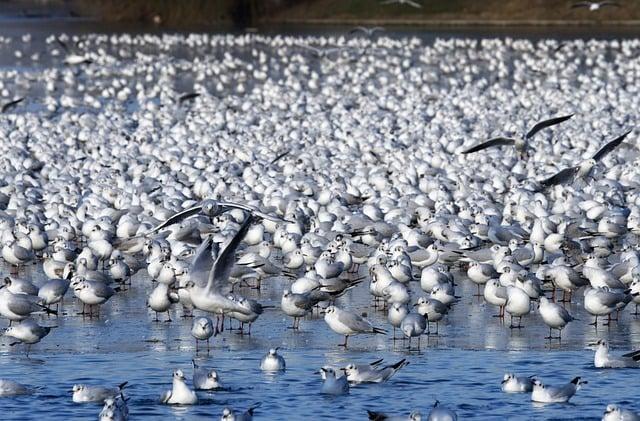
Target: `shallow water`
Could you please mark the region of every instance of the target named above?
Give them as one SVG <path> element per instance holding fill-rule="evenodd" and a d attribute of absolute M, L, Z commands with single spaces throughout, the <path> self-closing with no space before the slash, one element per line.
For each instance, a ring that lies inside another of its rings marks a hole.
<path fill-rule="evenodd" d="M 464 297 L 441 326 L 438 336 L 422 336 L 419 351 L 415 340 L 410 351 L 402 341 L 383 336 L 351 337 L 347 351 L 336 346 L 343 338 L 332 332 L 318 315 L 302 320 L 299 333 L 288 329 L 292 321 L 277 310 L 267 310 L 254 325 L 250 337 L 227 331 L 214 339 L 209 353 L 202 346 L 197 354 L 190 332 L 191 319 L 182 318 L 180 310 L 171 311 L 172 322 L 154 321 L 153 313 L 145 307 L 146 296 L 152 286 L 149 280 L 140 274 L 133 279 L 133 289 L 113 297 L 101 310 L 100 318 L 89 319 L 77 314 L 81 309 L 71 298 L 67 299 L 59 317 L 41 317 L 41 324 L 59 326 L 33 349 L 27 359 L 21 346 L 10 348 L 5 338 L 0 343 L 0 369 L 3 377 L 18 380 L 34 388 L 34 396 L 1 399 L 6 420 L 37 419 L 51 414 L 68 419 L 87 419 L 96 415 L 101 407 L 90 404 L 80 405 L 72 403 L 70 390 L 74 383 L 116 385 L 127 380 L 132 417 L 139 418 L 209 419 L 220 414 L 225 406 L 244 408 L 256 403 L 263 404 L 256 412 L 259 418 L 282 419 L 363 419 L 368 409 L 402 414 L 418 408 L 425 414 L 436 399 L 457 411 L 461 419 L 599 419 L 606 404 L 612 402 L 634 407 L 640 382 L 637 370 L 597 370 L 592 367 L 593 352 L 587 345 L 599 338 L 609 338 L 613 347 L 624 348 L 640 342 L 640 321 L 625 311 L 616 325 L 595 329 L 583 322 L 574 322 L 566 328 L 562 342 L 542 339 L 548 334 L 537 313 L 525 318 L 523 330 L 512 330 L 477 298 L 472 298 L 476 287 L 468 280 L 459 281 L 457 293 Z M 324 364 L 366 363 L 380 358 L 390 363 L 406 358 L 410 364 L 384 385 L 356 385 L 347 397 L 326 397 L 319 394 L 321 382 L 317 370 Z M 538 376 L 548 384 L 567 382 L 578 375 L 590 382 L 566 405 L 533 405 L 528 394 L 507 395 L 500 391 L 501 377 L 506 372 Z M 192 407 L 170 407 L 158 404 L 159 395 L 170 387 L 172 370 L 182 368 L 190 381 L 192 357 L 200 364 L 217 369 L 226 390 L 212 393 L 199 392 L 200 403 Z M 378 326 L 385 325 L 384 313 L 370 305 L 367 285 L 360 285 L 349 297 L 340 299 L 337 304 L 363 312 Z M 259 369 L 259 360 L 267 349 L 279 345 L 287 363 L 287 372 L 275 375 L 263 374 Z M 278 305 L 280 292 L 288 281 L 278 278 L 264 280 L 261 291 L 242 289 L 243 293 L 260 298 L 265 305 Z M 591 321 L 579 303 L 571 306 L 571 312 L 583 321 Z"/>
<path fill-rule="evenodd" d="M 457 294 L 464 297 L 441 325 L 439 336 L 422 337 L 420 350 L 406 350 L 406 343 L 383 336 L 350 338 L 347 351 L 336 346 L 343 338 L 333 333 L 318 315 L 303 320 L 298 333 L 287 328 L 292 322 L 278 310 L 267 310 L 254 325 L 251 336 L 241 336 L 232 331 L 215 338 L 210 351 L 196 352 L 190 332 L 192 319 L 182 319 L 180 310 L 172 311 L 173 322 L 153 322 L 154 316 L 146 307 L 145 300 L 153 285 L 141 273 L 133 279 L 133 289 L 117 295 L 101 308 L 100 319 L 83 318 L 76 302 L 68 297 L 59 317 L 38 319 L 41 324 L 59 326 L 26 356 L 24 347 L 9 347 L 7 338 L 0 338 L 0 377 L 17 380 L 33 388 L 34 396 L 0 399 L 3 420 L 46 419 L 90 419 L 96 416 L 101 406 L 73 404 L 70 389 L 76 383 L 115 385 L 128 380 L 127 394 L 133 419 L 216 419 L 227 404 L 240 410 L 259 402 L 258 419 L 365 419 L 367 409 L 405 415 L 416 408 L 426 415 L 435 400 L 456 410 L 461 419 L 599 419 L 610 401 L 638 409 L 637 395 L 640 379 L 638 370 L 597 370 L 592 368 L 593 351 L 587 346 L 599 338 L 607 338 L 617 353 L 640 345 L 640 322 L 628 308 L 610 328 L 588 326 L 591 317 L 583 311 L 581 297 L 576 297 L 569 311 L 581 320 L 567 326 L 562 342 L 543 339 L 549 333 L 536 313 L 524 318 L 522 330 L 510 330 L 507 322 L 494 317 L 498 309 L 487 308 L 481 299 L 473 297 L 476 287 L 459 274 Z M 384 385 L 359 385 L 347 396 L 331 398 L 320 395 L 320 377 L 315 372 L 324 364 L 364 363 L 381 358 L 390 363 L 406 358 L 410 364 Z M 171 371 L 181 367 L 190 379 L 192 357 L 202 365 L 216 368 L 227 390 L 200 394 L 200 404 L 192 407 L 170 407 L 157 404 L 159 395 L 171 385 Z M 564 383 L 579 375 L 590 382 L 566 405 L 533 406 L 528 395 L 505 395 L 499 389 L 504 372 L 538 376 L 547 384 Z M 365 313 L 378 326 L 386 325 L 384 313 L 372 307 L 366 282 L 336 304 Z M 26 77 L 37 77 L 42 67 L 60 65 L 61 58 L 34 62 L 4 54 L 0 63 Z M 243 289 L 242 293 L 260 300 L 262 304 L 279 306 L 281 292 L 288 283 L 285 279 L 273 278 L 264 281 L 262 291 Z M 268 375 L 259 372 L 259 360 L 269 347 L 280 346 L 288 367 L 284 374 Z M 18 77 L 8 89 L 17 95 L 29 95 L 31 103 L 16 112 L 40 112 L 36 103 L 37 91 L 24 91 Z M 93 93 L 112 81 L 109 77 L 79 75 Z M 47 24 L 38 29 L 40 34 L 73 30 L 66 24 Z M 14 23 L 5 25 L 5 35 L 16 37 L 27 29 Z M 186 73 L 177 83 L 179 91 L 188 91 L 192 82 Z M 555 34 L 561 38 L 592 37 L 592 33 L 568 33 Z M 173 52 L 186 60 L 201 51 Z M 85 23 L 74 30 L 79 33 L 97 29 Z M 469 33 L 446 32 L 424 37 L 465 35 Z M 29 48 L 42 49 L 42 39 L 36 37 Z M 44 281 L 41 273 L 28 272 L 36 283 Z M 553 35 L 536 31 L 531 38 Z M 413 284 L 414 295 L 420 295 L 418 284 Z M 12 51 L 10 45 L 0 48 L 2 52 Z"/>

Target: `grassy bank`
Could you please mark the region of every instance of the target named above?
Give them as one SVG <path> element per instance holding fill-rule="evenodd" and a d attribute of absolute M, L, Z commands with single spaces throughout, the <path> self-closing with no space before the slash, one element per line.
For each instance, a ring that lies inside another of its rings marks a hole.
<path fill-rule="evenodd" d="M 626 25 L 640 23 L 640 0 L 621 1 L 621 8 L 608 7 L 596 12 L 591 12 L 584 8 L 574 9 L 570 7 L 573 1 L 542 0 L 415 0 L 423 5 L 420 9 L 398 4 L 384 5 L 381 0 L 127 0 L 66 0 L 75 13 L 105 21 L 130 22 L 155 22 L 160 25 L 179 26 L 235 23 L 239 26 L 267 25 L 273 23 L 311 22 L 316 23 L 338 23 L 436 25 L 446 24 L 509 25 L 527 24 L 554 25 Z"/>

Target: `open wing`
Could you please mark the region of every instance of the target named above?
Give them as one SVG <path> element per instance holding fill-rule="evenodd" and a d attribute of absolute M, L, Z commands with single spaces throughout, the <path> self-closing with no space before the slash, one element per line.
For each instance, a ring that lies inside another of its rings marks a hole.
<path fill-rule="evenodd" d="M 207 286 L 207 292 L 210 292 L 214 290 L 220 291 L 227 286 L 228 280 L 235 261 L 235 253 L 238 246 L 246 234 L 253 220 L 253 216 L 250 213 L 241 226 L 239 230 L 231 240 L 220 253 L 209 273 L 209 276 Z"/>
<path fill-rule="evenodd" d="M 572 114 L 564 116 L 557 117 L 539 122 L 533 126 L 533 127 L 525 136 L 526 139 L 529 139 L 542 129 L 556 125 L 561 123 L 571 118 L 574 115 Z"/>
<path fill-rule="evenodd" d="M 485 149 L 496 146 L 506 146 L 515 144 L 515 140 L 511 138 L 497 137 L 498 138 L 493 138 L 485 142 L 475 146 L 467 150 L 462 152 L 462 154 L 467 154 L 476 152 Z"/>
<path fill-rule="evenodd" d="M 196 250 L 189 271 L 189 279 L 199 286 L 204 286 L 208 280 L 209 273 L 214 263 L 212 257 L 212 238 L 209 234 L 204 240 L 200 246 Z"/>
<path fill-rule="evenodd" d="M 16 106 L 23 101 L 26 98 L 22 97 L 7 103 L 3 105 L 1 109 L 1 113 L 5 113 L 6 112 L 12 108 Z"/>
<path fill-rule="evenodd" d="M 200 93 L 192 92 L 193 93 L 188 93 L 181 96 L 178 98 L 179 103 L 183 103 L 183 102 L 194 99 L 200 96 L 201 95 Z"/>
<path fill-rule="evenodd" d="M 573 9 L 573 8 L 588 7 L 586 8 L 590 7 L 590 3 L 588 2 L 577 2 L 579 3 L 574 3 L 569 7 Z"/>
<path fill-rule="evenodd" d="M 263 219 L 266 219 L 275 222 L 288 222 L 278 217 L 267 214 L 252 206 L 247 205 L 238 203 L 230 202 L 218 202 L 218 205 L 222 208 L 222 212 L 227 211 L 232 208 L 239 209 L 249 212 L 253 215 Z"/>
<path fill-rule="evenodd" d="M 151 235 L 168 226 L 172 225 L 181 221 L 189 217 L 200 213 L 202 209 L 202 205 L 198 205 L 191 208 L 182 211 L 175 214 L 163 222 L 146 233 L 144 235 Z"/>
<path fill-rule="evenodd" d="M 544 180 L 540 181 L 540 183 L 544 188 L 560 184 L 564 184 L 569 182 L 573 179 L 579 168 L 580 167 L 569 167 L 564 169 L 560 171 L 554 175 Z"/>
<path fill-rule="evenodd" d="M 631 129 L 620 136 L 609 142 L 604 146 L 595 154 L 593 155 L 592 159 L 598 161 L 605 157 L 609 153 L 622 143 L 622 142 L 631 131 Z"/>

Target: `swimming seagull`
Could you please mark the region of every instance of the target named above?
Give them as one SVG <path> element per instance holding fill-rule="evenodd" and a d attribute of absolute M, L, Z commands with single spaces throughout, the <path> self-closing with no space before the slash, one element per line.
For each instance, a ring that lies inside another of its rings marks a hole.
<path fill-rule="evenodd" d="M 529 147 L 527 142 L 537 133 L 541 130 L 561 123 L 571 118 L 573 114 L 557 117 L 542 121 L 537 123 L 525 134 L 524 138 L 518 138 L 498 137 L 490 139 L 487 141 L 462 152 L 462 154 L 467 154 L 472 153 L 492 147 L 499 146 L 515 146 L 516 151 L 518 152 L 521 158 L 525 157 Z"/>
<path fill-rule="evenodd" d="M 285 222 L 285 220 L 275 216 L 267 214 L 252 206 L 231 202 L 224 202 L 211 199 L 206 199 L 199 204 L 179 212 L 175 214 L 160 224 L 145 233 L 146 236 L 151 235 L 166 227 L 177 223 L 189 217 L 199 214 L 212 218 L 232 209 L 238 209 L 246 211 L 260 218 L 275 222 Z"/>
<path fill-rule="evenodd" d="M 261 406 L 261 402 L 250 407 L 245 411 L 241 413 L 237 413 L 232 409 L 228 407 L 225 407 L 222 414 L 221 421 L 253 421 L 253 414 L 256 408 L 258 408 Z"/>
<path fill-rule="evenodd" d="M 219 389 L 222 387 L 219 381 L 217 371 L 198 366 L 196 362 L 192 358 L 193 370 L 193 375 L 192 379 L 194 388 L 196 390 L 212 390 Z"/>
<path fill-rule="evenodd" d="M 173 374 L 172 389 L 162 394 L 159 402 L 170 405 L 189 405 L 196 404 L 198 400 L 196 393 L 189 388 L 186 383 L 186 378 L 182 370 L 176 370 Z"/>
<path fill-rule="evenodd" d="M 262 358 L 260 366 L 261 371 L 270 372 L 285 371 L 286 367 L 285 359 L 277 352 L 279 348 L 277 347 L 269 350 L 269 352 Z"/>
<path fill-rule="evenodd" d="M 362 365 L 348 364 L 343 370 L 348 381 L 355 384 L 364 383 L 382 383 L 388 380 L 402 368 L 409 364 L 409 363 L 405 358 L 396 363 L 379 368 L 371 365 Z"/>
<path fill-rule="evenodd" d="M 538 379 L 534 379 L 533 384 L 533 390 L 531 395 L 531 399 L 533 402 L 546 403 L 564 403 L 569 401 L 581 387 L 583 384 L 587 384 L 589 382 L 581 380 L 581 377 L 575 377 L 571 382 L 560 387 L 546 386 Z"/>
<path fill-rule="evenodd" d="M 81 384 L 75 384 L 72 389 L 72 399 L 74 403 L 104 402 L 107 398 L 114 398 L 121 394 L 128 382 L 124 382 L 114 388 L 98 386 L 94 386 Z"/>
<path fill-rule="evenodd" d="M 620 4 L 612 1 L 601 1 L 595 2 L 589 1 L 585 1 L 581 2 L 574 3 L 569 7 L 573 9 L 578 8 L 587 8 L 591 12 L 597 11 L 607 6 L 620 8 Z"/>
<path fill-rule="evenodd" d="M 333 331 L 339 334 L 345 335 L 345 342 L 339 346 L 347 347 L 348 336 L 360 334 L 387 334 L 386 330 L 374 327 L 369 321 L 354 313 L 339 308 L 332 305 L 326 308 L 324 318 L 325 321 Z"/>
<path fill-rule="evenodd" d="M 413 411 L 407 416 L 398 416 L 388 415 L 384 413 L 367 410 L 368 418 L 371 421 L 421 421 L 422 417 L 419 411 Z"/>
<path fill-rule="evenodd" d="M 31 392 L 27 387 L 17 382 L 11 380 L 5 379 L 0 379 L 0 397 L 15 396 L 21 395 L 30 394 Z"/>
<path fill-rule="evenodd" d="M 337 376 L 335 370 L 330 367 L 323 367 L 319 370 L 323 373 L 323 385 L 322 383 L 321 393 L 325 394 L 334 395 L 341 395 L 349 393 L 349 383 L 346 376 Z"/>
<path fill-rule="evenodd" d="M 637 413 L 630 410 L 624 409 L 614 404 L 609 404 L 606 408 L 603 416 L 602 421 L 640 421 L 640 414 Z"/>
<path fill-rule="evenodd" d="M 608 342 L 601 339 L 595 343 L 596 349 L 594 356 L 594 366 L 597 368 L 640 368 L 640 350 L 638 350 L 623 354 L 620 356 L 615 356 L 610 354 Z"/>
<path fill-rule="evenodd" d="M 508 393 L 520 393 L 531 392 L 533 388 L 533 379 L 530 377 L 519 377 L 512 373 L 505 374 L 501 383 L 501 388 L 503 392 Z"/>
<path fill-rule="evenodd" d="M 427 421 L 457 421 L 457 414 L 453 411 L 445 407 L 440 406 L 440 401 L 436 400 L 431 411 L 428 416 Z"/>
<path fill-rule="evenodd" d="M 609 153 L 619 146 L 626 137 L 632 130 L 630 130 L 609 142 L 605 145 L 589 159 L 583 161 L 579 164 L 575 166 L 566 168 L 560 171 L 554 175 L 546 179 L 539 182 L 543 190 L 554 185 L 567 184 L 579 179 L 586 179 L 590 174 L 595 165 Z"/>

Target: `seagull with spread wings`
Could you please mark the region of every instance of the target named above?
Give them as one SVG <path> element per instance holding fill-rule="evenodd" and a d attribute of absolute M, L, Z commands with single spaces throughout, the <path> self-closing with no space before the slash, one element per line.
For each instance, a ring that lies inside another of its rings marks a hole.
<path fill-rule="evenodd" d="M 462 154 L 467 154 L 477 152 L 489 148 L 497 146 L 514 146 L 516 150 L 521 158 L 525 157 L 529 148 L 528 141 L 537 133 L 543 129 L 559 124 L 571 118 L 573 114 L 557 117 L 538 122 L 525 134 L 524 138 L 497 137 L 475 146 L 462 152 Z"/>
<path fill-rule="evenodd" d="M 184 287 L 189 293 L 192 302 L 195 308 L 222 316 L 230 312 L 240 313 L 246 315 L 251 314 L 251 310 L 227 296 L 231 291 L 231 286 L 229 282 L 229 277 L 235 262 L 235 257 L 236 250 L 254 220 L 253 215 L 249 213 L 238 231 L 220 252 L 215 260 L 211 259 L 214 245 L 211 236 L 206 238 L 196 251 L 189 273 L 189 280 Z M 219 331 L 223 331 L 224 323 L 223 318 Z"/>
<path fill-rule="evenodd" d="M 574 9 L 577 8 L 587 8 L 591 12 L 597 11 L 607 6 L 619 8 L 621 4 L 611 1 L 595 1 L 597 2 L 589 1 L 584 1 L 582 2 L 573 3 L 570 8 Z"/>
<path fill-rule="evenodd" d="M 151 235 L 169 226 L 177 223 L 189 217 L 196 215 L 203 215 L 212 218 L 232 209 L 238 209 L 246 211 L 260 218 L 269 220 L 275 222 L 286 222 L 284 219 L 271 215 L 265 213 L 254 207 L 248 205 L 232 202 L 225 202 L 212 199 L 206 199 L 197 205 L 179 212 L 175 214 L 144 234 Z"/>
<path fill-rule="evenodd" d="M 619 146 L 631 131 L 630 130 L 609 142 L 605 145 L 589 159 L 583 161 L 579 164 L 575 166 L 563 169 L 554 175 L 539 182 L 543 190 L 553 185 L 568 184 L 579 179 L 586 179 L 590 174 L 595 166 L 601 160 L 609 153 Z"/>

